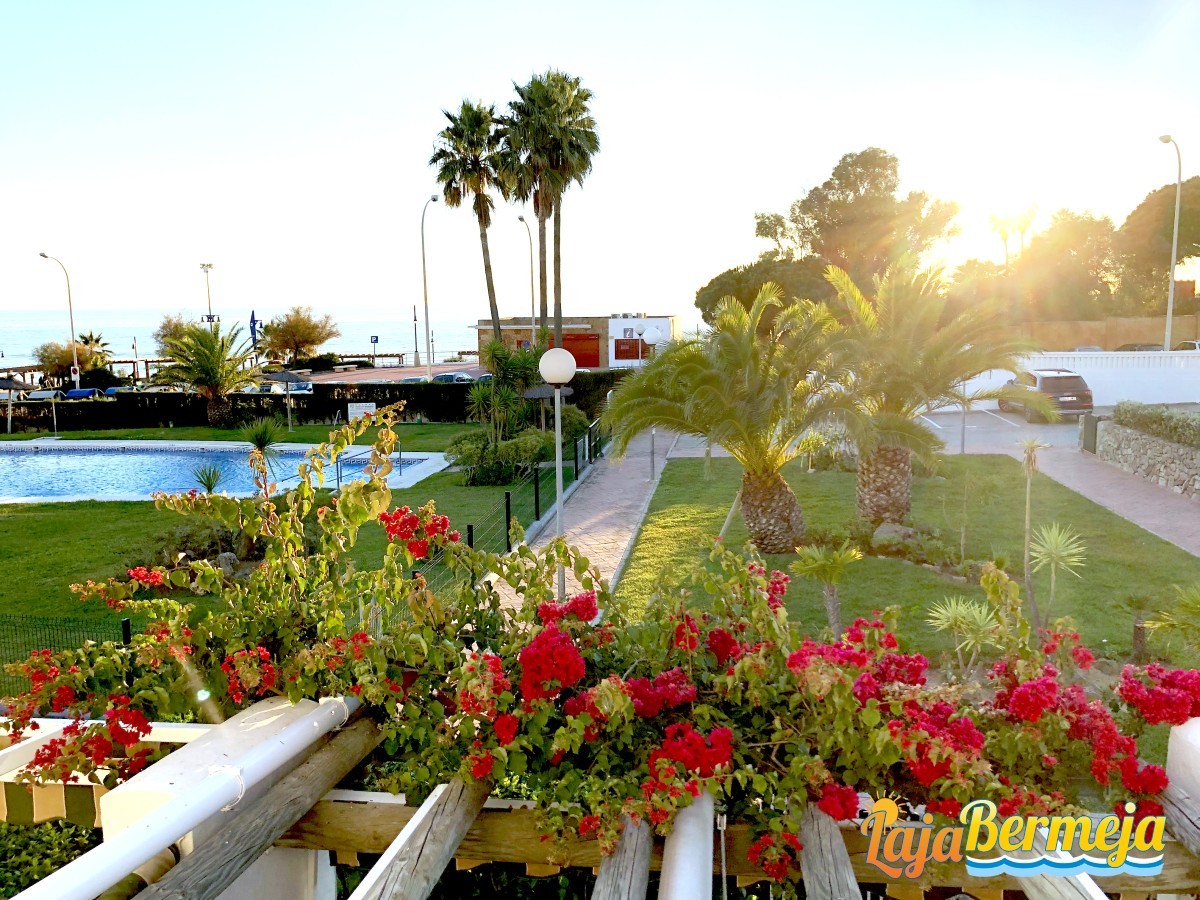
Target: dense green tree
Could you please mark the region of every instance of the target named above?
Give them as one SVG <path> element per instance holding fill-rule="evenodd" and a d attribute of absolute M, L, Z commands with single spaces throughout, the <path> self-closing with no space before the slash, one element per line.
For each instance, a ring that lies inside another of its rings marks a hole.
<path fill-rule="evenodd" d="M 731 296 L 749 310 L 763 284 L 770 282 L 779 286 L 786 304 L 794 299 L 825 300 L 835 295 L 824 277 L 825 264 L 812 256 L 799 259 L 780 259 L 765 257 L 751 264 L 734 268 L 719 274 L 697 292 L 695 303 L 706 323 L 712 324 L 720 301 Z M 775 313 L 769 310 L 766 323 L 768 327 Z"/>
<path fill-rule="evenodd" d="M 874 282 L 874 296 L 868 299 L 845 271 L 831 266 L 826 274 L 849 315 L 849 368 L 854 374 L 852 390 L 860 414 L 846 420 L 859 452 L 856 491 L 858 516 L 873 523 L 907 521 L 911 508 L 912 454 L 931 455 L 942 443 L 917 421 L 921 413 L 962 400 L 967 380 L 992 370 L 1020 372 L 1022 356 L 1034 348 L 1027 340 L 1002 338 L 1005 314 L 998 304 L 979 303 L 952 317 L 945 316 L 946 297 L 938 270 L 919 271 L 909 262 L 903 260 Z M 1002 398 L 1023 402 L 1050 415 L 1045 403 L 1029 398 L 1030 392 L 1020 386 L 972 391 L 964 396 L 969 403 Z"/>
<path fill-rule="evenodd" d="M 1100 318 L 1111 311 L 1114 288 L 1120 276 L 1113 254 L 1113 225 L 1108 218 L 1063 210 L 1057 211 L 1046 230 L 1033 236 L 1028 246 L 1010 267 L 1013 287 L 1020 301 L 1022 318 L 1033 320 L 1068 320 Z"/>
<path fill-rule="evenodd" d="M 905 197 L 899 197 L 898 158 L 879 148 L 843 155 L 827 181 L 793 203 L 788 214 L 757 214 L 756 235 L 774 242 L 777 256 L 797 258 L 811 256 L 848 271 L 855 280 L 866 283 L 904 256 L 919 257 L 937 241 L 952 234 L 951 222 L 957 211 L 956 204 L 930 199 L 924 192 L 911 192 Z"/>
<path fill-rule="evenodd" d="M 155 381 L 160 383 L 189 385 L 208 401 L 207 415 L 210 426 L 228 425 L 231 406 L 228 395 L 255 382 L 261 373 L 260 367 L 248 365 L 253 352 L 248 340 L 239 342 L 240 329 L 236 327 L 222 334 L 219 324 L 214 328 L 198 325 L 189 325 L 179 336 L 169 338 L 165 350 L 170 363 L 155 374 Z"/>
<path fill-rule="evenodd" d="M 806 532 L 799 502 L 779 471 L 783 465 L 800 454 L 800 439 L 807 431 L 841 415 L 852 415 L 854 406 L 837 367 L 840 329 L 825 305 L 800 300 L 782 308 L 778 285 L 763 285 L 750 309 L 729 297 L 718 308 L 709 334 L 671 343 L 617 387 L 603 417 L 612 432 L 614 449 L 622 454 L 636 435 L 654 426 L 701 437 L 727 450 L 743 467 L 741 510 L 750 536 L 761 553 L 792 553 Z M 778 313 L 765 333 L 761 325 L 770 310 Z"/>
<path fill-rule="evenodd" d="M 172 340 L 181 337 L 191 323 L 181 314 L 166 314 L 152 335 L 159 356 L 165 356 L 168 343 Z"/>
<path fill-rule="evenodd" d="M 40 345 L 34 349 L 33 355 L 43 373 L 50 378 L 67 378 L 77 356 L 81 373 L 104 364 L 103 359 L 96 356 L 88 346 L 78 341 L 74 342 L 74 356 L 71 344 L 51 341 Z"/>
<path fill-rule="evenodd" d="M 288 313 L 273 318 L 261 328 L 259 342 L 261 352 L 269 356 L 291 361 L 299 358 L 313 355 L 318 347 L 335 337 L 339 336 L 340 332 L 331 316 L 316 317 L 310 307 L 294 306 Z"/>
<path fill-rule="evenodd" d="M 507 190 L 501 172 L 501 135 L 493 106 L 464 100 L 457 114 L 443 111 L 449 123 L 439 134 L 430 163 L 437 168 L 437 179 L 443 186 L 443 196 L 448 207 L 458 207 L 469 198 L 478 225 L 494 340 L 501 340 L 500 319 L 493 277 L 488 235 L 494 203 L 490 193 L 495 189 L 503 193 Z"/>
<path fill-rule="evenodd" d="M 1114 246 L 1122 267 L 1122 294 L 1133 295 L 1146 312 L 1164 313 L 1167 296 L 1167 271 L 1170 261 L 1174 219 L 1176 185 L 1172 183 L 1151 192 L 1130 214 L 1115 235 Z M 1180 263 L 1200 255 L 1200 175 L 1183 181 L 1181 197 L 1178 259 Z"/>

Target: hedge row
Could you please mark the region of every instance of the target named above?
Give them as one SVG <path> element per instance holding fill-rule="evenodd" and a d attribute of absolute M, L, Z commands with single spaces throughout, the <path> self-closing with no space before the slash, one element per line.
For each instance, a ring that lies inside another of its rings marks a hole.
<path fill-rule="evenodd" d="M 1200 413 L 1172 409 L 1162 405 L 1149 405 L 1131 401 L 1121 401 L 1115 408 L 1112 419 L 1116 424 L 1189 447 L 1200 448 Z"/>
<path fill-rule="evenodd" d="M 206 425 L 206 400 L 193 394 L 127 392 L 106 400 L 59 402 L 52 408 L 50 402 L 27 402 L 13 405 L 13 431 L 50 431 L 56 414 L 59 432 Z M 374 402 L 380 408 L 403 400 L 405 404 L 403 417 L 409 421 L 466 422 L 469 384 L 314 383 L 313 392 L 293 395 L 293 420 L 300 423 L 330 423 L 337 414 L 344 422 L 349 402 Z M 569 399 L 592 419 L 602 410 L 606 395 L 625 372 L 579 373 L 571 383 L 574 393 Z M 239 422 L 270 414 L 285 415 L 283 394 L 236 394 L 232 396 L 234 419 Z"/>

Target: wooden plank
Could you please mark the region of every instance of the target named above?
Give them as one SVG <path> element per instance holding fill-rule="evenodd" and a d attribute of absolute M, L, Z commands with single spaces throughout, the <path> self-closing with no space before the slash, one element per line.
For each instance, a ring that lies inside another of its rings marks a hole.
<path fill-rule="evenodd" d="M 347 850 L 375 854 L 383 853 L 417 809 L 398 803 L 392 794 L 336 791 L 335 797 L 352 799 L 322 800 L 277 842 L 277 846 L 301 849 Z M 549 844 L 541 841 L 536 822 L 537 810 L 529 807 L 505 810 L 484 808 L 463 839 L 458 855 L 504 863 L 548 863 Z M 1200 861 L 1180 843 L 1168 838 L 1165 844 L 1162 874 L 1153 876 L 1123 875 L 1093 879 L 1108 893 L 1177 891 L 1185 894 L 1200 891 Z M 980 890 L 1021 890 L 1021 884 L 1014 877 L 982 878 L 967 876 L 964 865 L 939 865 L 937 884 L 960 887 L 976 896 Z M 730 823 L 726 833 L 729 875 L 762 878 L 762 871 L 749 863 L 746 854 L 755 836 L 746 825 Z M 849 825 L 839 830 L 858 878 L 863 883 L 904 883 L 907 879 L 890 879 L 866 861 L 867 839 Z M 567 866 L 589 868 L 600 867 L 602 859 L 597 842 L 568 836 L 562 848 Z M 661 869 L 661 842 L 656 842 L 651 858 L 651 871 Z M 720 873 L 719 862 L 714 859 L 714 874 Z"/>
<path fill-rule="evenodd" d="M 813 803 L 808 803 L 802 820 L 798 837 L 803 845 L 800 862 L 807 900 L 847 900 L 861 897 L 854 868 L 837 822 Z"/>
<path fill-rule="evenodd" d="M 1018 878 L 1022 890 L 1030 900 L 1107 900 L 1106 894 L 1087 874 L 1069 875 L 1038 874 L 1033 876 Z M 1006 854 L 1014 859 L 1033 859 L 1049 857 L 1067 860 L 1072 856 L 1064 851 L 1047 851 L 1046 834 L 1045 829 L 1039 829 L 1033 845 L 1035 849 L 1031 851 L 1022 851 Z"/>
<path fill-rule="evenodd" d="M 141 900 L 205 900 L 217 897 L 264 852 L 376 746 L 382 738 L 378 725 L 362 717 L 319 745 L 318 749 L 261 797 L 240 805 L 225 823 L 219 840 L 211 840 L 185 858 L 159 881 L 138 895 Z"/>
<path fill-rule="evenodd" d="M 455 857 L 455 865 L 456 871 L 463 871 L 473 869 L 488 864 L 488 860 L 473 859 L 462 857 Z"/>
<path fill-rule="evenodd" d="M 1169 831 L 1174 838 L 1185 846 L 1193 854 L 1200 855 L 1200 804 L 1188 795 L 1175 781 L 1171 781 L 1166 789 L 1160 794 L 1159 799 L 1164 809 Z"/>
<path fill-rule="evenodd" d="M 923 900 L 925 893 L 924 888 L 918 885 L 909 883 L 911 884 L 897 884 L 889 885 L 887 892 L 887 896 L 896 900 Z"/>
<path fill-rule="evenodd" d="M 544 864 L 527 863 L 525 868 L 527 877 L 541 878 L 556 875 L 561 871 L 561 867 L 556 865 Z"/>
<path fill-rule="evenodd" d="M 644 820 L 635 824 L 630 818 L 625 817 L 623 830 L 616 850 L 600 864 L 597 880 L 591 895 L 592 900 L 643 900 L 647 896 L 651 857 L 653 848 L 653 836 L 648 824 Z"/>
<path fill-rule="evenodd" d="M 457 778 L 446 785 L 441 785 L 399 835 L 373 870 L 352 895 L 351 900 L 423 900 L 432 893 L 447 866 L 458 850 L 463 838 L 483 807 L 490 788 L 489 783 Z M 534 865 L 547 863 L 534 861 Z M 473 857 L 477 854 L 463 853 Z"/>

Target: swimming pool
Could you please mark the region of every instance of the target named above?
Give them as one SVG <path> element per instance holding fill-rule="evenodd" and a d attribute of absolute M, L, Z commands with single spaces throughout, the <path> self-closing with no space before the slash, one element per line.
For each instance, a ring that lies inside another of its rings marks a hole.
<path fill-rule="evenodd" d="M 0 503 L 90 500 L 148 500 L 154 491 L 179 492 L 199 487 L 192 470 L 201 465 L 217 465 L 225 477 L 217 489 L 232 495 L 248 495 L 255 491 L 248 459 L 248 446 L 240 443 L 131 441 L 118 443 L 106 441 L 57 441 L 41 440 L 0 445 Z M 447 465 L 441 453 L 402 454 L 387 481 L 394 488 L 410 486 Z M 286 444 L 272 462 L 273 477 L 283 491 L 296 484 L 296 469 L 308 448 L 304 445 Z M 362 468 L 369 460 L 369 448 L 361 447 L 343 456 L 342 482 L 362 478 Z M 336 487 L 337 479 L 333 470 L 327 470 L 325 487 Z"/>

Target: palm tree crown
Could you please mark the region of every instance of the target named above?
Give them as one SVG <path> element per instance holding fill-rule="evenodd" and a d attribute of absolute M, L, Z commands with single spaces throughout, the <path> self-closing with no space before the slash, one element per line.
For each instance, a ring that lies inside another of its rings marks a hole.
<path fill-rule="evenodd" d="M 178 335 L 168 338 L 164 348 L 172 363 L 156 372 L 155 380 L 161 383 L 186 383 L 208 400 L 208 415 L 210 424 L 223 424 L 229 413 L 228 395 L 255 382 L 260 374 L 259 366 L 246 366 L 253 354 L 249 341 L 240 341 L 240 327 L 222 334 L 219 325 L 211 329 L 207 326 L 191 325 Z"/>
<path fill-rule="evenodd" d="M 836 363 L 840 329 L 827 308 L 804 300 L 782 308 L 768 329 L 760 330 L 765 315 L 781 306 L 779 287 L 769 283 L 762 288 L 749 311 L 731 297 L 719 303 L 712 330 L 707 335 L 666 345 L 644 368 L 620 383 L 604 416 L 613 433 L 613 446 L 623 453 L 635 435 L 653 426 L 700 436 L 726 449 L 743 466 L 742 507 L 748 530 L 761 551 L 771 553 L 791 552 L 805 531 L 798 503 L 778 470 L 801 453 L 798 440 L 808 429 L 832 419 L 853 415 L 853 404 Z"/>
<path fill-rule="evenodd" d="M 463 100 L 457 115 L 448 111 L 444 113 L 449 123 L 439 134 L 429 165 L 437 167 L 437 179 L 443 186 L 443 196 L 448 207 L 459 207 L 469 197 L 478 223 L 492 323 L 495 339 L 501 339 L 498 307 L 493 279 L 487 233 L 495 206 L 490 191 L 497 190 L 504 196 L 508 190 L 500 170 L 500 136 L 493 106 Z"/>

